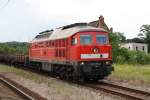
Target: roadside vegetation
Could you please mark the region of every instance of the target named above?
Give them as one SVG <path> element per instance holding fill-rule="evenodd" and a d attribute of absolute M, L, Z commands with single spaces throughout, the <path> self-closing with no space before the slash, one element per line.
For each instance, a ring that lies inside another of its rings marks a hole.
<path fill-rule="evenodd" d="M 115 64 L 117 65 L 113 65 L 115 66 L 115 70 L 109 78 L 113 79 L 111 80 L 124 81 L 122 82 L 126 81 L 130 82 L 134 84 L 137 84 L 150 86 L 150 65 L 137 65 L 121 64 Z"/>
<path fill-rule="evenodd" d="M 134 65 L 139 64 L 143 65 L 144 63 L 144 65 L 149 64 L 150 64 L 150 54 L 147 54 L 143 52 L 139 51 L 130 51 L 125 48 L 120 48 L 118 51 L 118 53 L 115 59 L 115 62 L 117 62 L 117 64 L 129 64 Z"/>

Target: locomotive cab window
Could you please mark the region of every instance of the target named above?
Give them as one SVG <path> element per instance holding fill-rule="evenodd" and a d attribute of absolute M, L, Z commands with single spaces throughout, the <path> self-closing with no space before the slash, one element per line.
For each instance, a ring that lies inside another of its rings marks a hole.
<path fill-rule="evenodd" d="M 77 38 L 73 38 L 71 42 L 72 46 L 73 45 L 77 44 Z"/>
<path fill-rule="evenodd" d="M 107 39 L 106 35 L 96 35 L 96 40 L 97 44 L 106 44 L 107 43 Z"/>
<path fill-rule="evenodd" d="M 83 44 L 91 44 L 92 42 L 92 36 L 90 35 L 80 35 L 80 43 Z"/>

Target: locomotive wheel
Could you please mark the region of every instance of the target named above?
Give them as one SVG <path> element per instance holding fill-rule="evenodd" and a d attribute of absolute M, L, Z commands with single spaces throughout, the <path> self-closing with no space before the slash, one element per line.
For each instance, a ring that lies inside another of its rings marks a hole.
<path fill-rule="evenodd" d="M 59 77 L 60 75 L 60 79 L 65 79 L 65 73 L 60 73 Z"/>
<path fill-rule="evenodd" d="M 66 78 L 67 80 L 71 80 L 71 78 L 72 68 L 68 66 L 66 72 Z"/>
<path fill-rule="evenodd" d="M 78 79 L 77 75 L 74 71 L 73 73 L 72 76 L 73 77 L 73 81 L 77 81 Z"/>
<path fill-rule="evenodd" d="M 63 67 L 60 72 L 59 74 L 60 78 L 61 79 L 65 79 L 66 78 L 65 71 L 66 71 L 65 67 Z"/>
<path fill-rule="evenodd" d="M 92 80 L 87 77 L 84 77 L 84 81 L 87 82 L 91 81 Z"/>
<path fill-rule="evenodd" d="M 97 78 L 93 78 L 92 81 L 94 82 L 98 82 L 99 79 Z"/>

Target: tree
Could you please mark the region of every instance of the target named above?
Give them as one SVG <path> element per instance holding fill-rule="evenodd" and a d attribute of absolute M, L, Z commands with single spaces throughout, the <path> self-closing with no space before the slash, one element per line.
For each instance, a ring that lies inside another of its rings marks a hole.
<path fill-rule="evenodd" d="M 136 38 L 138 37 L 131 39 L 127 39 L 127 42 L 131 42 L 140 43 L 144 43 L 144 40 L 140 38 Z"/>
<path fill-rule="evenodd" d="M 120 44 L 126 41 L 126 39 L 123 33 L 117 32 L 111 32 L 113 33 L 109 33 L 110 44 L 112 45 L 112 50 L 113 54 L 112 52 L 113 56 L 113 60 L 116 61 L 116 59 L 119 54 L 120 53 L 118 53 L 120 48 Z"/>
<path fill-rule="evenodd" d="M 0 43 L 0 54 L 12 54 L 19 53 L 24 54 L 28 54 L 28 48 L 29 44 L 25 42 L 7 42 L 3 43 Z"/>
<path fill-rule="evenodd" d="M 137 35 L 141 37 L 141 39 L 143 39 L 146 44 L 147 42 L 148 46 L 148 51 L 150 54 L 150 25 L 142 25 L 140 29 L 140 33 Z"/>

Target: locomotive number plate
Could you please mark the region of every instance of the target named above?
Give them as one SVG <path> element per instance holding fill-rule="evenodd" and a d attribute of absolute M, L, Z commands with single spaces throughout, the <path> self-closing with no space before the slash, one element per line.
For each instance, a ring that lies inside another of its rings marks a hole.
<path fill-rule="evenodd" d="M 108 58 L 108 53 L 105 53 L 101 54 L 81 54 L 81 59 L 94 58 Z"/>

